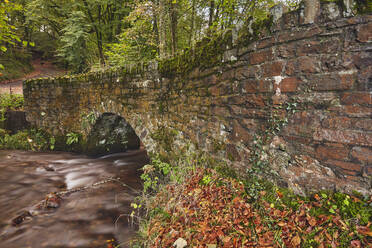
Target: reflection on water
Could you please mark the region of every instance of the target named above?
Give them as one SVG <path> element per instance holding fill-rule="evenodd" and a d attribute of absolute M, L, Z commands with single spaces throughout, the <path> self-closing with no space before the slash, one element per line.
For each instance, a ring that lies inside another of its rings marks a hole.
<path fill-rule="evenodd" d="M 106 241 L 114 238 L 121 247 L 127 247 L 128 241 L 135 231 L 128 224 L 128 219 L 126 215 L 130 213 L 130 204 L 138 191 L 141 187 L 139 168 L 148 162 L 146 152 L 141 150 L 110 155 L 96 159 L 92 159 L 83 155 L 76 155 L 68 153 L 39 153 L 16 151 L 0 151 L 0 248 L 16 248 L 23 247 L 27 248 L 52 247 L 59 248 L 77 247 L 82 248 L 105 247 Z M 41 203 L 50 192 L 60 192 L 94 184 L 108 178 L 117 178 L 130 187 L 125 187 L 117 182 L 110 182 L 69 194 L 63 195 L 59 208 L 53 209 L 40 209 Z M 15 226 L 15 217 L 18 217 L 20 224 Z"/>

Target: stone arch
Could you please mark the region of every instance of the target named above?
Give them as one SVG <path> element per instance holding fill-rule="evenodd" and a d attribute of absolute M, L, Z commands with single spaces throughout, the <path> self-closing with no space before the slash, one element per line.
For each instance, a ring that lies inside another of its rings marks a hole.
<path fill-rule="evenodd" d="M 87 135 L 86 140 L 86 144 L 85 148 L 87 153 L 91 155 L 102 155 L 108 153 L 114 153 L 123 152 L 129 150 L 139 149 L 141 145 L 140 139 L 135 132 L 129 123 L 122 117 L 113 113 L 105 112 L 96 119 L 92 125 L 90 131 Z M 91 121 L 95 120 L 95 116 L 90 115 Z"/>
<path fill-rule="evenodd" d="M 120 117 L 124 119 L 133 130 L 136 136 L 139 138 L 140 144 L 147 152 L 155 152 L 157 148 L 157 144 L 155 140 L 153 140 L 150 134 L 153 132 L 156 127 L 151 123 L 149 115 L 140 110 L 136 109 L 129 108 L 126 106 L 117 102 L 109 100 L 106 100 L 95 106 L 91 110 L 92 113 L 94 113 L 95 117 L 98 118 L 106 113 L 109 113 Z"/>

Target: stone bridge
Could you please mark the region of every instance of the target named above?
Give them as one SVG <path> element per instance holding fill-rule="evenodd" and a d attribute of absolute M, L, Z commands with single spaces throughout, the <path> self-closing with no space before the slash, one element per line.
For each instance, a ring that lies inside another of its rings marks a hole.
<path fill-rule="evenodd" d="M 280 6 L 273 9 L 273 24 L 262 32 L 263 25 L 254 24 L 241 30 L 243 34 L 236 39 L 235 31 L 227 32 L 219 39 L 202 41 L 194 51 L 185 51 L 183 55 L 163 61 L 146 65 L 136 65 L 118 70 L 28 81 L 23 84 L 28 122 L 37 127 L 45 129 L 54 135 L 64 135 L 69 132 L 79 132 L 87 135 L 91 128 L 86 119 L 93 115 L 97 118 L 104 113 L 112 113 L 122 116 L 133 128 L 148 151 L 172 158 L 195 151 L 204 152 L 217 161 L 223 162 L 239 171 L 246 172 L 252 165 L 252 159 L 266 161 L 285 183 L 297 193 L 320 189 L 356 190 L 370 195 L 372 176 L 372 121 L 371 117 L 372 61 L 372 15 L 351 16 L 350 10 L 341 9 L 334 2 L 329 2 L 287 13 Z"/>

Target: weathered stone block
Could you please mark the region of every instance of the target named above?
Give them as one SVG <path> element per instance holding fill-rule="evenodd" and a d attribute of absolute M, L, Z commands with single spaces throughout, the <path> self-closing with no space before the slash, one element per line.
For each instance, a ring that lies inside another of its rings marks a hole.
<path fill-rule="evenodd" d="M 322 126 L 326 128 L 333 129 L 348 129 L 352 127 L 352 119 L 342 116 L 338 116 L 336 117 L 331 117 L 325 118 L 322 122 Z"/>
<path fill-rule="evenodd" d="M 244 80 L 242 83 L 242 92 L 245 93 L 254 93 L 258 92 L 259 86 L 261 81 L 253 79 L 247 79 L 249 80 Z"/>
<path fill-rule="evenodd" d="M 316 58 L 312 57 L 303 56 L 303 57 L 298 58 L 298 62 L 299 70 L 303 73 L 315 73 L 320 71 L 319 67 L 319 63 Z"/>
<path fill-rule="evenodd" d="M 357 120 L 353 123 L 353 127 L 356 128 L 362 129 L 364 130 L 368 130 L 372 131 L 372 119 L 370 118 L 367 119 Z"/>
<path fill-rule="evenodd" d="M 304 137 L 312 137 L 314 132 L 316 128 L 320 127 L 321 117 L 319 113 L 307 111 L 300 111 L 296 113 L 295 113 L 290 120 L 289 124 L 284 129 L 285 133 Z"/>
<path fill-rule="evenodd" d="M 235 78 L 238 80 L 242 80 L 250 78 L 254 78 L 257 77 L 259 71 L 259 67 L 258 66 L 254 66 L 249 65 L 241 67 L 237 69 L 236 68 Z"/>
<path fill-rule="evenodd" d="M 343 90 L 347 90 L 352 88 L 354 84 L 356 76 L 352 71 L 352 73 L 346 72 L 348 73 L 335 73 L 318 75 L 309 77 L 310 84 L 312 85 L 312 89 L 316 90 L 317 91 L 328 91 Z"/>
<path fill-rule="evenodd" d="M 296 91 L 298 87 L 299 81 L 296 77 L 288 77 L 290 78 L 285 78 L 281 80 L 279 84 L 274 83 L 274 91 L 276 91 L 278 87 L 282 93 L 294 92 Z"/>
<path fill-rule="evenodd" d="M 351 156 L 360 162 L 363 162 L 368 164 L 372 164 L 372 148 L 358 147 L 354 147 L 351 151 Z"/>
<path fill-rule="evenodd" d="M 280 45 L 276 47 L 277 51 L 279 57 L 284 58 L 291 58 L 295 56 L 296 47 L 294 42 L 292 42 L 292 43 Z"/>
<path fill-rule="evenodd" d="M 241 142 L 245 144 L 247 144 L 253 140 L 253 135 L 236 120 L 234 120 L 232 126 L 232 131 L 229 136 L 229 139 L 232 141 L 237 142 Z"/>
<path fill-rule="evenodd" d="M 278 37 L 278 41 L 281 42 L 285 42 L 297 40 L 301 40 L 305 38 L 309 38 L 321 33 L 322 31 L 318 26 L 314 26 L 309 28 L 299 30 L 297 31 L 290 31 L 282 32 Z"/>
<path fill-rule="evenodd" d="M 267 61 L 271 61 L 273 59 L 274 55 L 272 49 L 266 49 L 268 50 L 263 50 L 256 52 L 252 52 L 254 53 L 247 54 L 247 58 L 251 65 L 260 64 Z"/>
<path fill-rule="evenodd" d="M 320 1 L 318 0 L 306 0 L 303 2 L 305 6 L 304 5 L 303 22 L 305 24 L 310 24 L 315 22 L 316 20 L 316 19 L 320 13 Z"/>
<path fill-rule="evenodd" d="M 263 107 L 267 104 L 264 103 L 267 102 L 267 97 L 263 96 L 264 95 L 254 94 L 247 94 L 245 98 L 245 105 L 248 107 Z"/>
<path fill-rule="evenodd" d="M 283 23 L 284 29 L 287 29 L 298 26 L 299 22 L 299 12 L 297 11 L 292 11 L 284 14 L 282 20 L 283 18 Z"/>
<path fill-rule="evenodd" d="M 340 43 L 340 38 L 335 38 L 337 39 L 327 39 L 323 41 L 319 40 L 313 40 L 307 41 L 309 40 L 299 41 L 298 43 L 296 52 L 298 56 L 313 55 L 326 53 L 331 54 L 336 54 L 340 49 L 341 44 Z"/>
<path fill-rule="evenodd" d="M 277 76 L 281 75 L 282 71 L 283 71 L 284 63 L 283 61 L 276 61 L 274 62 L 266 63 L 263 65 L 262 66 L 263 72 L 262 76 L 264 77 L 268 77 Z"/>
<path fill-rule="evenodd" d="M 359 131 L 345 130 L 322 129 L 321 129 L 317 129 L 313 136 L 314 140 L 319 141 L 327 141 L 340 143 L 347 144 L 357 145 L 368 146 L 372 146 L 372 133 L 367 133 Z"/>
<path fill-rule="evenodd" d="M 257 43 L 257 48 L 259 49 L 266 48 L 272 46 L 275 42 L 275 38 L 273 37 L 267 37 L 269 38 L 262 39 L 258 42 Z"/>
<path fill-rule="evenodd" d="M 326 163 L 334 167 L 336 167 L 342 169 L 343 172 L 349 175 L 356 175 L 361 174 L 362 170 L 362 165 L 355 163 L 341 161 L 335 160 L 328 160 Z"/>
<path fill-rule="evenodd" d="M 259 81 L 258 91 L 261 92 L 272 92 L 273 90 L 273 88 L 274 80 L 273 80 L 270 78 L 266 79 L 263 79 Z"/>
<path fill-rule="evenodd" d="M 343 107 L 343 111 L 347 114 L 346 115 L 353 117 L 367 117 L 371 118 L 372 113 L 371 108 L 372 107 L 357 106 L 351 105 L 347 105 Z"/>
<path fill-rule="evenodd" d="M 363 42 L 372 42 L 372 22 L 369 23 L 364 25 L 362 25 L 358 28 L 358 32 L 357 37 L 358 41 Z"/>
<path fill-rule="evenodd" d="M 295 60 L 288 60 L 285 67 L 285 73 L 286 75 L 291 76 L 295 75 L 297 65 L 297 61 Z"/>
<path fill-rule="evenodd" d="M 341 102 L 343 104 L 353 104 L 368 105 L 372 105 L 372 93 L 370 92 L 347 92 L 343 94 L 342 93 Z"/>
<path fill-rule="evenodd" d="M 350 151 L 346 146 L 336 147 L 328 145 L 319 145 L 316 150 L 316 155 L 318 159 L 323 160 L 333 159 L 338 160 L 347 160 L 349 156 L 349 151 Z"/>

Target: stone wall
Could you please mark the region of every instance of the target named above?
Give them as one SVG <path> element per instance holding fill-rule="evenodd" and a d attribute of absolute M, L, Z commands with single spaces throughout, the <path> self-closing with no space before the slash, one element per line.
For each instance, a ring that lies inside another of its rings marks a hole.
<path fill-rule="evenodd" d="M 170 157 L 185 152 L 186 147 L 206 152 L 218 160 L 224 161 L 232 167 L 244 172 L 251 166 L 252 148 L 257 146 L 257 137 L 270 136 L 262 148 L 261 159 L 267 161 L 287 185 L 298 193 L 321 189 L 356 190 L 370 195 L 372 180 L 372 121 L 371 117 L 372 61 L 372 15 L 345 17 L 351 14 L 342 10 L 334 2 L 283 14 L 283 8 L 274 9 L 274 23 L 268 32 L 261 33 L 258 40 L 251 42 L 232 42 L 215 55 L 209 66 L 201 66 L 178 70 L 183 66 L 161 63 L 158 70 L 156 65 L 128 67 L 120 70 L 51 79 L 32 80 L 24 83 L 24 93 L 28 120 L 35 126 L 45 128 L 55 135 L 77 132 L 89 133 L 84 117 L 92 113 L 98 117 L 106 112 L 118 114 L 126 119 L 134 129 L 149 152 L 157 152 Z"/>

